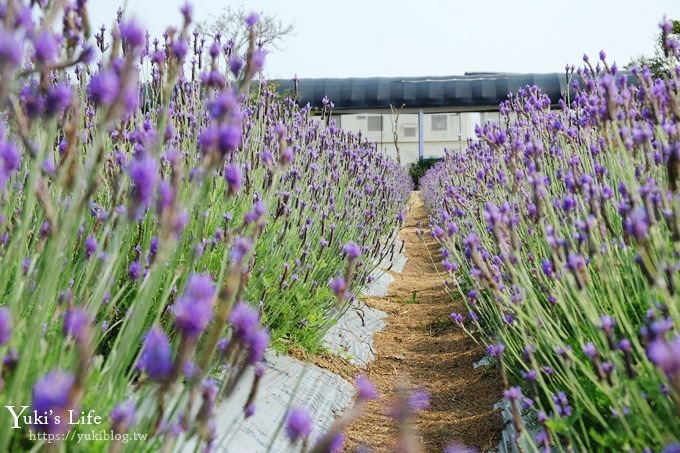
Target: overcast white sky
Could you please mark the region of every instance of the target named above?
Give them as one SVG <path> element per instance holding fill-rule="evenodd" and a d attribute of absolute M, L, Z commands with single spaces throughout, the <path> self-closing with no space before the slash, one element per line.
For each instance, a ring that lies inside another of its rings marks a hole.
<path fill-rule="evenodd" d="M 243 4 L 247 9 L 272 15 L 294 25 L 294 36 L 287 37 L 280 50 L 268 55 L 265 72 L 269 78 L 314 77 L 416 76 L 461 74 L 467 71 L 562 72 L 566 63 L 579 65 L 585 52 L 595 59 L 601 48 L 621 66 L 637 55 L 652 53 L 659 23 L 664 14 L 672 18 L 680 18 L 680 0 L 343 0 L 194 0 L 194 17 L 200 21 L 220 11 L 222 6 Z M 153 35 L 160 36 L 167 25 L 180 25 L 181 19 L 179 9 L 185 0 L 129 0 L 126 15 L 136 17 Z M 122 1 L 108 0 L 89 0 L 88 5 L 93 26 L 109 25 Z"/>

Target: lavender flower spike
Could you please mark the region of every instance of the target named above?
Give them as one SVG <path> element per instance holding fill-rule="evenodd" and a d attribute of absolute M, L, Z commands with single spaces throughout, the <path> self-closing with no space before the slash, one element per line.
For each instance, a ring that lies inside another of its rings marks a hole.
<path fill-rule="evenodd" d="M 354 242 L 350 242 L 345 245 L 343 250 L 346 254 L 349 260 L 352 261 L 356 260 L 361 254 L 361 247 L 354 243 Z"/>
<path fill-rule="evenodd" d="M 146 372 L 149 376 L 151 380 L 158 382 L 165 382 L 170 378 L 173 368 L 172 349 L 167 337 L 160 327 L 154 326 L 149 331 L 145 337 L 141 356 L 137 365 L 139 369 Z"/>
<path fill-rule="evenodd" d="M 174 309 L 176 326 L 185 336 L 193 338 L 197 337 L 207 326 L 213 316 L 213 309 L 216 291 L 214 283 L 209 275 L 205 274 L 195 274 L 190 277 L 183 295 L 176 304 Z"/>
<path fill-rule="evenodd" d="M 10 340 L 12 332 L 12 317 L 10 309 L 6 306 L 0 307 L 0 346 L 4 345 Z"/>
<path fill-rule="evenodd" d="M 131 426 L 133 426 L 136 420 L 135 403 L 133 400 L 127 400 L 116 405 L 111 412 L 110 416 L 112 428 L 115 433 L 124 433 L 128 431 Z"/>
<path fill-rule="evenodd" d="M 374 384 L 364 375 L 359 375 L 356 379 L 355 384 L 357 391 L 357 400 L 362 401 L 373 400 L 378 398 L 378 393 L 376 388 Z"/>
<path fill-rule="evenodd" d="M 288 437 L 293 443 L 302 438 L 306 438 L 311 434 L 312 428 L 312 419 L 308 409 L 301 407 L 295 407 L 290 410 L 286 418 L 285 427 Z"/>
<path fill-rule="evenodd" d="M 36 381 L 33 387 L 33 397 L 32 408 L 39 414 L 47 414 L 47 423 L 34 425 L 34 429 L 49 434 L 61 434 L 65 432 L 69 429 L 69 424 L 62 421 L 68 420 L 68 411 L 73 409 L 70 396 L 75 380 L 74 376 L 70 373 L 59 370 L 55 370 L 48 373 Z"/>
<path fill-rule="evenodd" d="M 129 213 L 129 218 L 133 220 L 141 218 L 151 202 L 158 177 L 158 167 L 156 162 L 149 154 L 135 159 L 130 165 L 129 174 L 133 184 L 133 188 Z"/>

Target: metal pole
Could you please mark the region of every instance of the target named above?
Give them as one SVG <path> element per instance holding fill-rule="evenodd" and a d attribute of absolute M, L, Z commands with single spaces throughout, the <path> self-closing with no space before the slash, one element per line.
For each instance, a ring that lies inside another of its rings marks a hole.
<path fill-rule="evenodd" d="M 423 160 L 424 154 L 424 115 L 423 110 L 419 110 L 418 117 L 418 147 L 419 161 Z"/>

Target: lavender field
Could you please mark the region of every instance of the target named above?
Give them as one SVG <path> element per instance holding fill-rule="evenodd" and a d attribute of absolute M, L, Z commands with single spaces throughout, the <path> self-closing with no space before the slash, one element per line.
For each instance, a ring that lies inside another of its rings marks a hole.
<path fill-rule="evenodd" d="M 680 69 L 677 65 L 679 43 L 670 36 L 671 22 L 661 24 L 665 54 L 670 63 L 669 74 L 655 79 L 647 67 L 624 73 L 607 63 L 604 51 L 596 64 L 585 57 L 583 69 L 566 68 L 574 90 L 571 98 L 560 101 L 560 109 L 550 109 L 551 100 L 534 86 L 514 94 L 501 106 L 502 124 L 485 124 L 477 129 L 478 138 L 463 155 L 451 153 L 422 179 L 422 187 L 436 238 L 444 249 L 443 268 L 449 273 L 448 287 L 453 297 L 463 297 L 468 311 L 451 313 L 451 319 L 463 328 L 481 334 L 499 368 L 513 413 L 516 434 L 534 449 L 580 451 L 678 451 L 679 370 L 678 247 L 680 238 L 679 171 Z"/>
<path fill-rule="evenodd" d="M 494 367 L 478 373 L 492 373 L 512 414 L 510 451 L 680 451 L 680 263 L 680 46 L 668 21 L 661 24 L 666 73 L 653 75 L 648 67 L 622 72 L 601 53 L 600 61 L 565 70 L 571 89 L 556 106 L 537 86 L 527 86 L 500 105 L 501 122 L 480 124 L 464 152 L 450 152 L 423 176 L 417 193 L 407 170 L 361 135 L 339 128 L 331 99 L 324 98 L 322 109 L 298 105 L 294 93 L 282 94 L 262 76 L 268 53 L 257 32 L 261 17 L 253 12 L 241 18 L 246 42 L 199 33 L 189 4 L 181 9 L 182 21 L 157 38 L 121 12 L 108 25 L 90 24 L 86 1 L 52 2 L 0 1 L 0 355 L 0 452 L 240 451 L 229 447 L 229 427 L 216 423 L 218 407 L 246 385 L 248 398 L 238 403 L 240 423 L 267 409 L 261 402 L 270 389 L 261 384 L 266 368 L 265 352 L 315 357 L 329 353 L 323 337 L 351 309 L 362 315 L 360 296 L 400 251 L 395 238 L 419 238 L 423 261 L 429 280 L 439 275 L 449 297 L 436 301 L 457 307 L 449 319 L 428 321 L 428 337 L 465 330 L 474 353 L 482 342 Z M 353 400 L 323 433 L 312 437 L 312 410 L 294 404 L 278 424 L 290 452 L 344 452 L 345 431 L 366 412 L 378 411 L 391 421 L 395 444 L 375 451 L 420 452 L 424 448 L 411 424 L 430 404 L 427 390 L 399 387 L 391 399 L 379 394 L 388 375 L 371 375 L 370 364 L 363 372 L 351 367 Z M 409 272 L 409 286 L 402 289 L 399 310 L 417 303 L 417 272 Z M 409 225 L 411 201 L 423 197 L 428 224 Z M 473 451 L 451 435 L 444 439 L 449 453 Z"/>
<path fill-rule="evenodd" d="M 355 136 L 336 129 L 327 117 L 311 118 L 309 110 L 277 96 L 258 77 L 265 54 L 256 44 L 257 14 L 247 18 L 251 39 L 245 55 L 238 55 L 229 40 L 208 42 L 192 30 L 191 8 L 183 9 L 184 21 L 162 44 L 149 38 L 138 24 L 118 18 L 112 30 L 98 29 L 90 39 L 84 1 L 60 9 L 33 8 L 15 1 L 1 7 L 0 96 L 3 100 L 0 147 L 0 340 L 3 348 L 2 403 L 12 409 L 0 411 L 1 430 L 0 452 L 36 449 L 138 451 L 182 448 L 183 441 L 196 439 L 209 448 L 216 436 L 211 420 L 216 401 L 228 397 L 249 366 L 261 370 L 264 348 L 286 350 L 291 344 L 315 352 L 325 331 L 348 306 L 388 247 L 386 239 L 398 224 L 411 184 L 403 170 Z M 111 431 L 112 438 L 78 444 L 75 429 L 82 408 Z M 246 418 L 257 410 L 258 370 L 243 411 Z M 146 433 L 146 441 L 127 443 L 127 433 Z M 49 21 L 63 21 L 63 33 L 55 34 Z"/>

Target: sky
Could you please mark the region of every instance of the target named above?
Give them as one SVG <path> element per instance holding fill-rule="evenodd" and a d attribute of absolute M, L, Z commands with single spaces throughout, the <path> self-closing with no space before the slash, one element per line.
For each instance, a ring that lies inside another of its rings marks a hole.
<path fill-rule="evenodd" d="M 664 16 L 680 19 L 680 0 L 349 0 L 193 0 L 195 21 L 205 21 L 228 5 L 243 5 L 246 9 L 273 16 L 294 26 L 294 32 L 281 43 L 281 49 L 271 51 L 266 60 L 265 75 L 269 78 L 345 77 L 457 75 L 467 72 L 492 71 L 527 73 L 563 72 L 565 64 L 581 65 L 584 52 L 595 60 L 600 50 L 605 50 L 609 61 L 622 66 L 636 56 L 653 53 L 659 23 Z M 160 36 L 167 26 L 182 24 L 179 9 L 185 0 L 129 0 L 126 9 L 126 17 L 133 17 L 155 36 Z M 88 5 L 92 25 L 111 24 L 117 8 L 125 3 L 112 0 L 89 0 Z"/>

